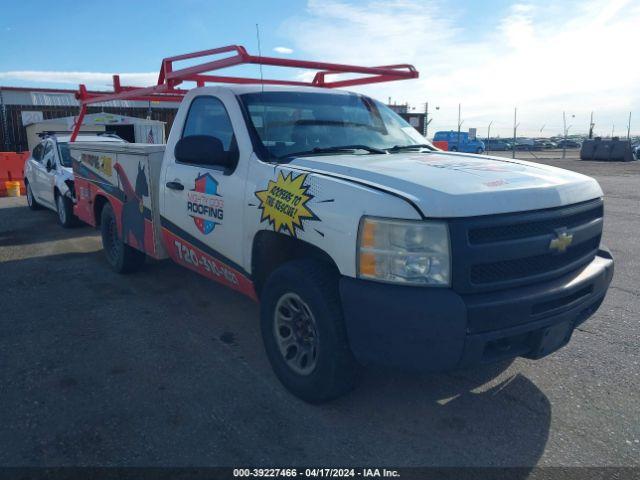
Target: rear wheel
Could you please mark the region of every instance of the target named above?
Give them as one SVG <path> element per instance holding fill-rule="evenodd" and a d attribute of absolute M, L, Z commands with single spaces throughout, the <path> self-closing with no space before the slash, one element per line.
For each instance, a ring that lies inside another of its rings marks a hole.
<path fill-rule="evenodd" d="M 61 226 L 65 228 L 69 228 L 73 226 L 77 223 L 75 215 L 73 213 L 73 204 L 71 200 L 67 197 L 57 193 L 56 198 L 56 208 L 58 216 L 58 220 Z"/>
<path fill-rule="evenodd" d="M 484 150 L 480 147 L 478 147 L 476 151 L 476 154 L 480 154 L 484 153 Z"/>
<path fill-rule="evenodd" d="M 26 193 L 28 205 L 31 210 L 36 210 L 40 209 L 40 204 L 36 201 L 31 188 L 30 183 L 26 182 Z"/>
<path fill-rule="evenodd" d="M 104 252 L 108 262 L 114 271 L 121 273 L 129 273 L 139 270 L 145 261 L 145 253 L 131 247 L 123 242 L 118 233 L 116 218 L 111 205 L 108 202 L 103 208 L 101 214 L 101 233 Z"/>
<path fill-rule="evenodd" d="M 349 348 L 338 290 L 338 276 L 329 265 L 310 260 L 297 260 L 285 264 L 272 273 L 265 285 L 261 298 L 261 329 L 266 352 L 275 373 L 283 385 L 293 394 L 310 403 L 321 403 L 345 394 L 353 388 L 357 375 L 358 367 Z"/>
<path fill-rule="evenodd" d="M 458 151 L 458 148 L 456 147 L 451 147 L 449 150 L 449 151 L 456 152 Z"/>

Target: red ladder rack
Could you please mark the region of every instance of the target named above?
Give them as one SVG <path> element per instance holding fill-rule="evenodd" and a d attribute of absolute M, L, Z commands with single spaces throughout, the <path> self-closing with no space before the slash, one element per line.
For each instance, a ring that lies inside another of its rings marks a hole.
<path fill-rule="evenodd" d="M 83 83 L 76 94 L 81 106 L 80 113 L 75 123 L 70 141 L 75 141 L 85 116 L 88 105 L 114 100 L 155 101 L 180 102 L 189 90 L 178 88 L 181 83 L 187 81 L 195 82 L 199 88 L 209 83 L 254 84 L 322 87 L 335 88 L 416 78 L 420 75 L 412 65 L 404 64 L 370 67 L 250 55 L 243 46 L 230 45 L 223 47 L 163 58 L 157 84 L 149 87 L 121 86 L 119 75 L 113 75 L 113 92 L 103 93 L 89 93 Z M 209 72 L 243 64 L 253 64 L 305 69 L 317 71 L 311 82 L 287 80 L 267 79 L 214 75 Z M 222 54 L 233 53 L 233 55 L 205 62 L 201 64 L 174 70 L 174 62 Z M 342 80 L 327 81 L 327 76 L 346 73 L 360 74 L 360 77 Z"/>

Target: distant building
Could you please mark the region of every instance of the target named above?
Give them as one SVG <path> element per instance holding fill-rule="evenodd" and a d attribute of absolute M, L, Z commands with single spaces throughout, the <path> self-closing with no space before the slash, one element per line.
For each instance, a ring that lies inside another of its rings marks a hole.
<path fill-rule="evenodd" d="M 51 119 L 59 119 L 78 115 L 80 110 L 79 104 L 75 97 L 76 90 L 14 87 L 0 87 L 0 151 L 25 151 L 29 149 L 27 126 Z M 87 110 L 88 114 L 97 113 L 106 113 L 143 119 L 147 118 L 166 123 L 167 130 L 171 128 L 179 103 L 117 100 L 89 106 Z M 67 119 L 62 120 L 67 124 Z"/>
<path fill-rule="evenodd" d="M 421 134 L 425 133 L 425 113 L 411 113 L 408 104 L 386 104 L 389 108 L 398 114 Z"/>
<path fill-rule="evenodd" d="M 407 114 L 409 111 L 409 105 L 407 104 L 387 104 L 388 107 L 394 111 L 399 114 Z"/>

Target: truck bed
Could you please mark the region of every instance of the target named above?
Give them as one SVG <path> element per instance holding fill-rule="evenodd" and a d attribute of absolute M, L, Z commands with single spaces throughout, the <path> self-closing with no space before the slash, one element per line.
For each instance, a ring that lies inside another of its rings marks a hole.
<path fill-rule="evenodd" d="M 106 200 L 110 202 L 118 222 L 118 230 L 121 234 L 125 243 L 155 258 L 159 259 L 167 257 L 160 235 L 159 189 L 161 167 L 166 145 L 138 144 L 132 143 L 126 144 L 99 142 L 70 143 L 70 150 L 73 161 L 74 179 L 77 202 L 74 209 L 75 214 L 83 221 L 96 227 L 100 220 L 97 213 L 101 204 Z"/>

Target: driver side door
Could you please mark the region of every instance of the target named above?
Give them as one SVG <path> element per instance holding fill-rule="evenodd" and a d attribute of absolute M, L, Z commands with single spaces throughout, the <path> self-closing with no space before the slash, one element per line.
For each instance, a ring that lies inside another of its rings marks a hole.
<path fill-rule="evenodd" d="M 243 219 L 246 178 L 245 171 L 251 151 L 237 141 L 236 131 L 227 106 L 220 97 L 212 95 L 202 95 L 194 98 L 188 109 L 180 139 L 192 136 L 202 136 L 213 137 L 219 141 L 225 154 L 237 158 L 234 168 L 224 168 L 214 163 L 190 163 L 175 157 L 175 151 L 170 144 L 165 153 L 164 191 L 161 210 L 163 234 L 169 255 L 177 262 L 206 276 L 244 293 L 251 294 L 252 287 L 243 268 Z"/>

